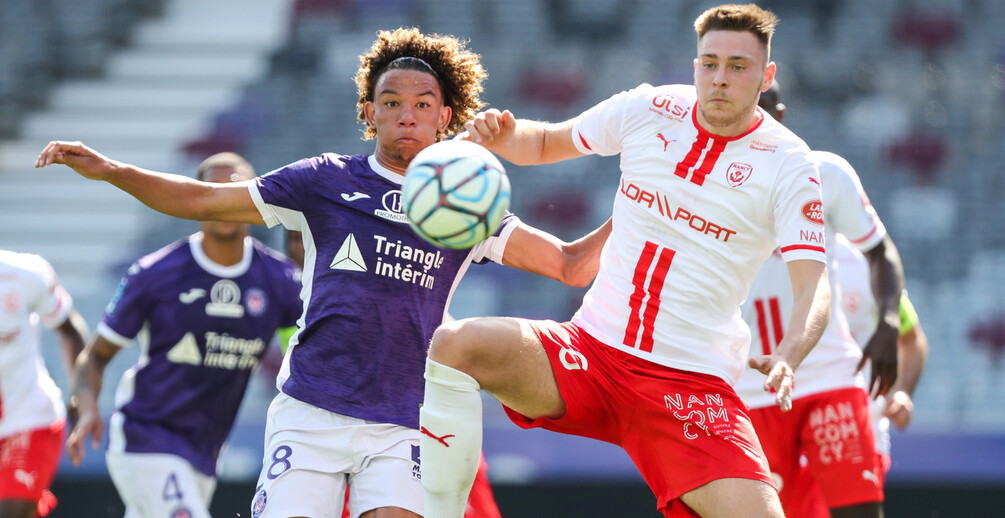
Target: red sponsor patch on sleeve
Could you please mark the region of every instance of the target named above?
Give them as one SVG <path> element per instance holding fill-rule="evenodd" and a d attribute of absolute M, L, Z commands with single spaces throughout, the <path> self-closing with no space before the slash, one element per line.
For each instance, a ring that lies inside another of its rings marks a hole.
<path fill-rule="evenodd" d="M 821 200 L 813 200 L 804 204 L 801 210 L 804 217 L 811 222 L 820 225 L 824 225 L 823 209 Z"/>

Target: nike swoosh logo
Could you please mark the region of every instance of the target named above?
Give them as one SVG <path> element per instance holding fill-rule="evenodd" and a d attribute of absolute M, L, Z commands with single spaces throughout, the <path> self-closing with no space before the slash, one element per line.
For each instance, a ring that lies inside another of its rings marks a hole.
<path fill-rule="evenodd" d="M 354 201 L 358 199 L 370 198 L 370 196 L 364 193 L 356 191 L 351 194 L 346 193 L 342 193 L 341 196 L 345 201 Z"/>
<path fill-rule="evenodd" d="M 182 303 L 186 304 L 190 304 L 194 302 L 200 298 L 206 296 L 206 290 L 199 288 L 192 288 L 187 292 L 179 294 L 179 299 Z"/>

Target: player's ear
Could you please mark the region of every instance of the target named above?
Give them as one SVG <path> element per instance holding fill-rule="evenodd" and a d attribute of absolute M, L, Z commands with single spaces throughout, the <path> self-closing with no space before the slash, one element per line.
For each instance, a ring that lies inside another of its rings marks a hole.
<path fill-rule="evenodd" d="M 775 75 L 777 71 L 777 67 L 775 62 L 769 62 L 765 69 L 764 75 L 762 79 L 762 83 L 761 92 L 766 92 L 770 88 L 773 83 Z"/>
<path fill-rule="evenodd" d="M 449 125 L 452 117 L 452 110 L 450 106 L 443 106 L 441 109 L 439 122 L 438 127 L 438 132 L 444 132 Z"/>
<path fill-rule="evenodd" d="M 366 101 L 363 106 L 364 116 L 366 122 L 368 126 L 372 128 L 375 127 L 375 104 L 371 101 Z"/>

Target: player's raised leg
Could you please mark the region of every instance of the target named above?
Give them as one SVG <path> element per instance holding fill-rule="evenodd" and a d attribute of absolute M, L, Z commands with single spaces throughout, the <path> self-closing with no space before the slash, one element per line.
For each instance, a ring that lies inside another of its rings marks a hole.
<path fill-rule="evenodd" d="M 425 399 L 420 414 L 420 441 L 426 516 L 430 518 L 459 518 L 463 516 L 467 500 L 479 463 L 482 433 L 480 388 L 484 388 L 494 395 L 506 406 L 530 417 L 562 415 L 565 407 L 543 347 L 533 330 L 520 319 L 508 318 L 479 318 L 446 323 L 437 330 L 432 339 L 426 371 Z"/>
<path fill-rule="evenodd" d="M 724 518 L 742 516 L 750 518 L 782 518 L 784 515 L 775 489 L 766 483 L 758 480 L 739 478 L 723 478 L 711 482 L 682 495 L 680 499 L 703 518 Z"/>

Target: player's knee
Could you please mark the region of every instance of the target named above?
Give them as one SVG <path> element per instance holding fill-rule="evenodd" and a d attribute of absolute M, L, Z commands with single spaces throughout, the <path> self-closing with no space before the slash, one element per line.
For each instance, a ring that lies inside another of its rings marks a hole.
<path fill-rule="evenodd" d="M 434 333 L 428 354 L 429 358 L 439 363 L 471 374 L 478 370 L 479 366 L 487 360 L 485 348 L 488 336 L 491 336 L 492 326 L 488 319 L 466 319 L 442 324 Z"/>
<path fill-rule="evenodd" d="M 472 349 L 470 334 L 465 327 L 467 320 L 459 320 L 445 323 L 435 330 L 430 345 L 428 356 L 432 359 L 440 363 L 451 367 L 458 368 L 467 361 Z"/>

